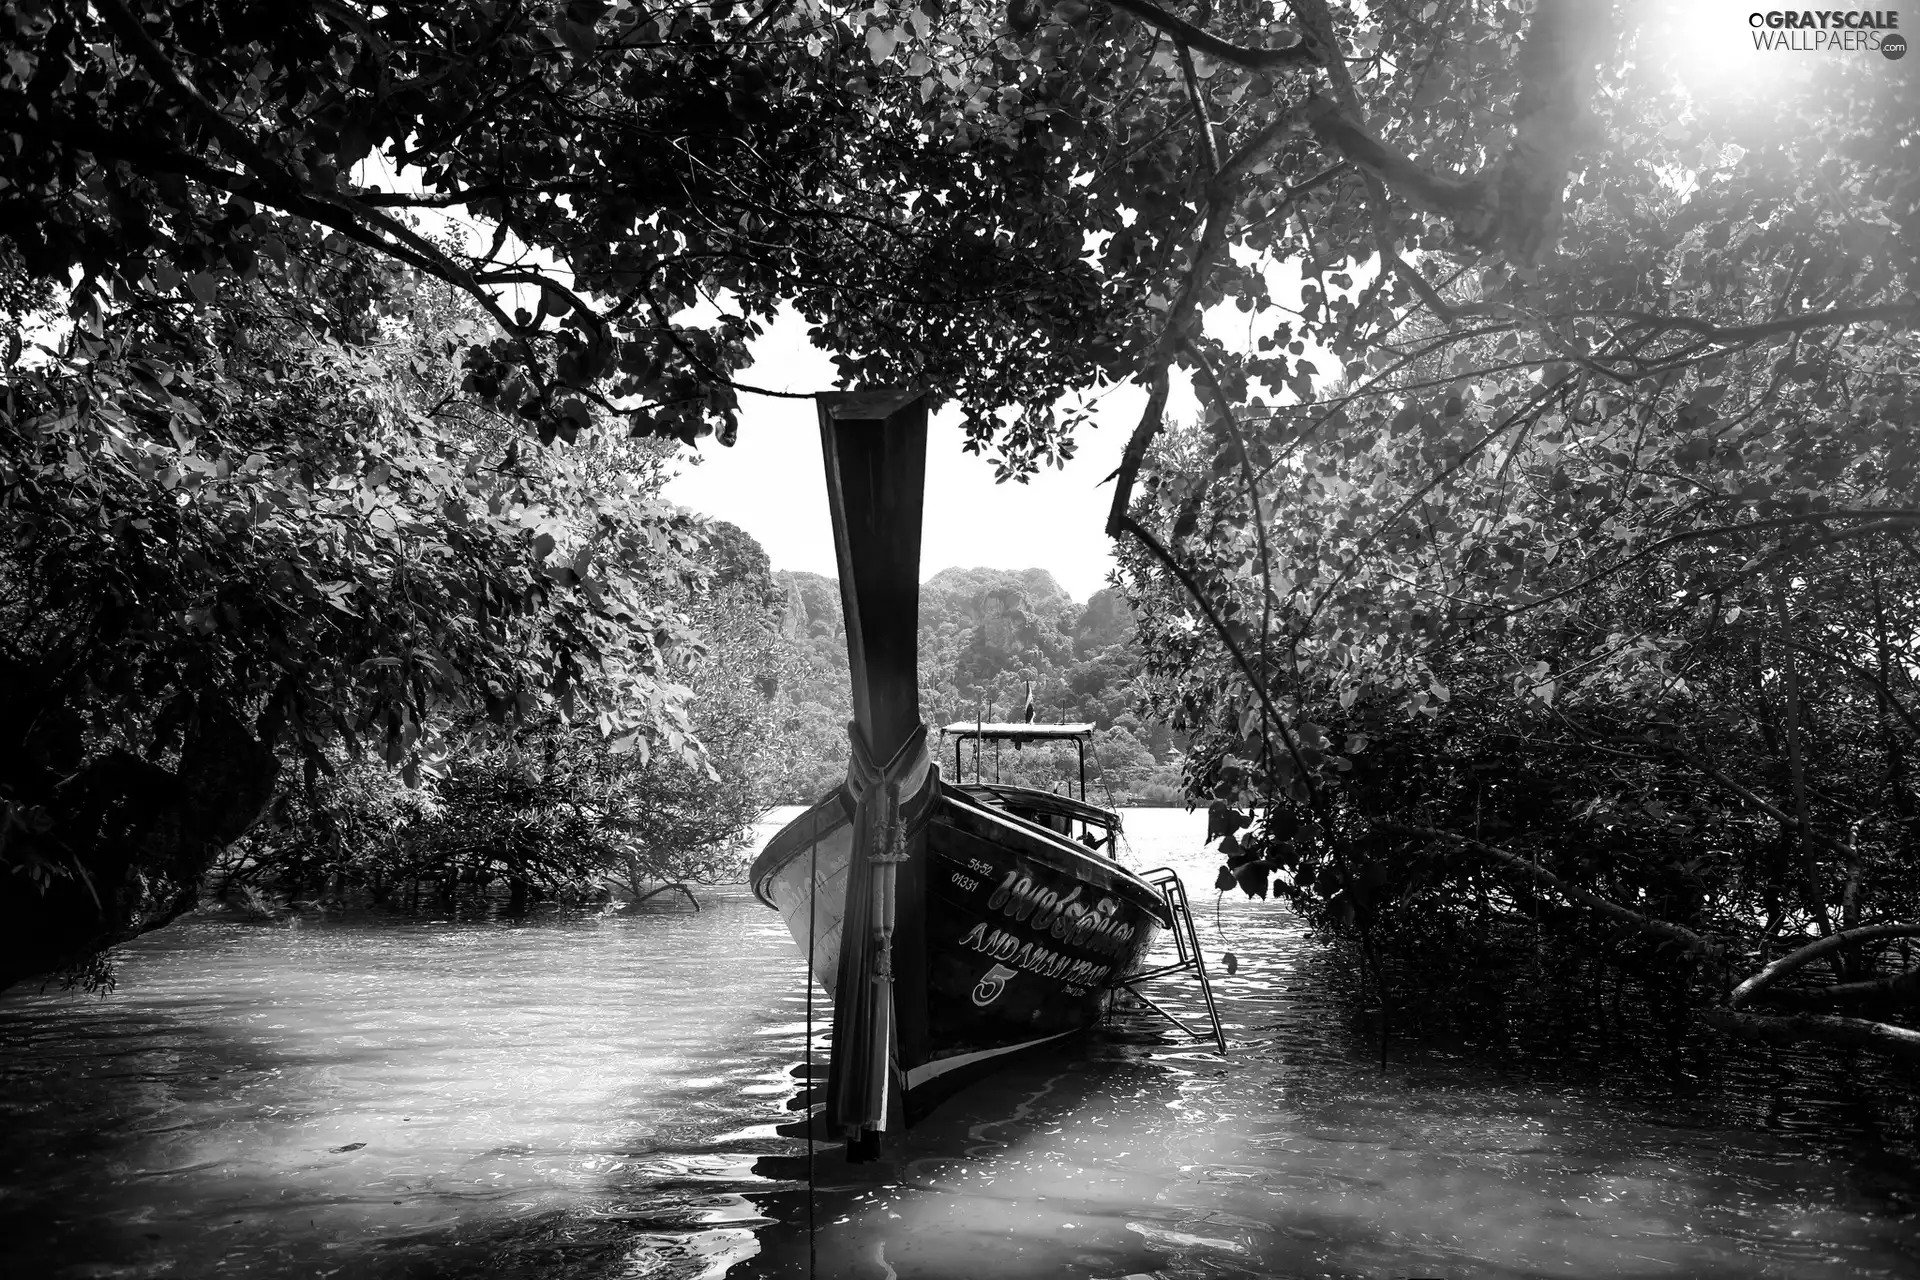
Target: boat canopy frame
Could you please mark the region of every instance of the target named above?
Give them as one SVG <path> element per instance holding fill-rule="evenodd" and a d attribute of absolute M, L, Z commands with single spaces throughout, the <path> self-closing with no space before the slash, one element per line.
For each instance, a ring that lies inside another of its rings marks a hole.
<path fill-rule="evenodd" d="M 1093 723 L 1051 723 L 962 721 L 944 726 L 941 730 L 943 739 L 950 735 L 954 738 L 955 761 L 954 774 L 956 782 L 963 776 L 961 756 L 964 741 L 1021 743 L 1072 740 L 1075 744 L 1078 756 L 1079 800 L 1086 804 L 1086 747 L 1092 740 L 1096 727 Z M 975 783 L 980 784 L 978 760 L 976 755 Z"/>

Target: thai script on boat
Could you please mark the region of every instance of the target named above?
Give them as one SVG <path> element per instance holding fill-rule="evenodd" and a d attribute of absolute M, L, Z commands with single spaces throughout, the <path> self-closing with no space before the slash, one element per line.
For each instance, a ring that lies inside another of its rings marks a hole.
<path fill-rule="evenodd" d="M 1066 944 L 1117 957 L 1124 955 L 1137 930 L 1118 916 L 1120 905 L 1113 897 L 1103 897 L 1097 904 L 1084 904 L 1078 900 L 1085 886 L 1077 885 L 1063 897 L 1059 892 L 1036 885 L 1031 877 L 1017 869 L 1009 871 L 988 900 L 987 908 L 1043 931 Z"/>
<path fill-rule="evenodd" d="M 1113 967 L 1092 960 L 1076 959 L 1030 941 L 1023 942 L 1018 936 L 998 928 L 990 930 L 985 923 L 976 923 L 960 942 L 1007 965 L 1043 976 L 1082 986 L 1096 986 L 1104 981 Z M 989 1002 L 975 999 L 980 1005 Z M 997 987 L 991 995 L 998 996 Z"/>

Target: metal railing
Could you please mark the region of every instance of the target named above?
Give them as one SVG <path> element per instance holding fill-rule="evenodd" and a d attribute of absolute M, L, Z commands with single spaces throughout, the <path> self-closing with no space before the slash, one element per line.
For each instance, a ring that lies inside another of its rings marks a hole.
<path fill-rule="evenodd" d="M 1228 1052 L 1225 1038 L 1183 882 L 1171 868 L 1162 867 L 1143 873 L 1142 877 L 1158 890 L 1167 909 L 1177 957 L 1175 962 L 1128 976 L 1113 983 L 1114 989 L 1124 989 L 1156 1013 L 1196 1040 L 1215 1039 L 1221 1054 Z M 1139 984 L 1184 973 L 1191 972 L 1197 976 L 1212 1031 L 1197 1030 L 1139 990 Z"/>

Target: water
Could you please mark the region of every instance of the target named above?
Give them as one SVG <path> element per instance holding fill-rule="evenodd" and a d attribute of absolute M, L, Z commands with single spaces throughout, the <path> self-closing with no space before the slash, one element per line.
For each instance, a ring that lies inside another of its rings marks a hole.
<path fill-rule="evenodd" d="M 807 1274 L 804 1147 L 780 1136 L 805 1046 L 806 1006 L 799 961 L 775 914 L 731 888 L 703 894 L 700 914 L 667 903 L 642 915 L 531 926 L 311 921 L 290 929 L 196 919 L 129 946 L 118 992 L 106 999 L 26 990 L 0 998 L 0 1225 L 9 1275 L 28 1277 L 797 1277 Z M 850 1167 L 824 1152 L 814 1166 L 817 1275 L 843 1277 L 1514 1277 L 1836 1277 L 1920 1275 L 1920 1188 L 1910 1150 L 1846 1084 L 1846 1062 L 1792 1075 L 1763 1055 L 1693 1093 L 1665 1084 L 1655 1095 L 1597 1073 L 1552 1083 L 1475 1058 L 1423 1051 L 1380 1072 L 1371 1039 L 1345 1015 L 1345 971 L 1273 904 L 1212 900 L 1203 815 L 1140 810 L 1128 818 L 1134 866 L 1174 862 L 1195 894 L 1210 958 L 1235 951 L 1241 969 L 1218 984 L 1234 1052 L 1226 1061 L 1127 1019 L 1109 1036 L 1004 1072 L 950 1102 L 875 1165 Z"/>

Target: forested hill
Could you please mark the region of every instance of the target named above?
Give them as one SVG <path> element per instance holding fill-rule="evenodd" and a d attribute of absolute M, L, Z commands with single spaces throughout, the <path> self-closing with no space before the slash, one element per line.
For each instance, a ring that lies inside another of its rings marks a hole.
<path fill-rule="evenodd" d="M 1110 590 L 1097 591 L 1085 604 L 1075 601 L 1045 569 L 952 568 L 944 569 L 922 585 L 920 596 L 920 673 L 923 716 L 934 727 L 960 719 L 1019 718 L 1031 683 L 1037 721 L 1090 721 L 1099 728 L 1089 765 L 1093 798 L 1166 803 L 1177 799 L 1179 753 L 1165 725 L 1144 723 L 1136 713 L 1132 671 L 1137 662 L 1132 614 L 1122 596 Z M 850 714 L 846 645 L 838 586 L 834 578 L 788 570 L 772 576 L 785 594 L 778 630 L 786 658 L 787 727 L 806 743 L 777 787 L 778 802 L 809 802 L 841 779 L 845 764 L 844 726 Z M 1073 750 L 1002 752 L 1000 778 L 1050 786 L 1063 784 L 1078 769 Z"/>

